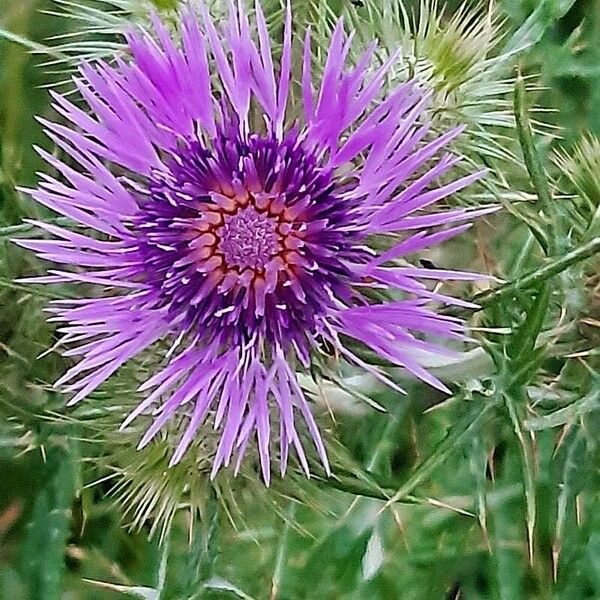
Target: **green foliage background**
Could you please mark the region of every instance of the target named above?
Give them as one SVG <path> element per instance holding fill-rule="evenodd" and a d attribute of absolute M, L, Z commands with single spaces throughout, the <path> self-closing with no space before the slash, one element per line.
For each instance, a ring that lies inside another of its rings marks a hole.
<path fill-rule="evenodd" d="M 65 79 L 63 58 L 98 47 L 76 43 L 79 38 L 55 38 L 81 28 L 82 22 L 54 14 L 70 11 L 71 3 L 48 0 L 0 0 L 0 600 L 67 600 L 232 598 L 285 600 L 386 599 L 600 599 L 600 412 L 598 253 L 600 186 L 600 145 L 588 135 L 600 135 L 600 0 L 501 0 L 496 8 L 505 21 L 500 49 L 524 39 L 529 46 L 511 57 L 505 76 L 509 83 L 504 106 L 512 114 L 514 66 L 534 79 L 527 92 L 517 83 L 516 105 L 521 141 L 512 160 L 500 167 L 506 184 L 495 197 L 506 209 L 430 259 L 458 267 L 488 270 L 507 282 L 490 290 L 463 289 L 484 307 L 471 318 L 482 347 L 461 364 L 445 367 L 456 394 L 448 400 L 417 383 L 410 384 L 407 398 L 379 390 L 375 399 L 388 409 L 383 414 L 365 406 L 321 419 L 342 443 L 333 450 L 337 467 L 334 479 L 282 483 L 267 491 L 249 481 L 237 482 L 229 500 L 226 479 L 215 491 L 203 481 L 189 481 L 185 505 L 197 491 L 199 511 L 191 529 L 189 505 L 177 510 L 169 533 L 148 537 L 154 525 L 152 510 L 139 529 L 126 526 L 136 519 L 114 491 L 108 450 L 93 440 L 93 412 L 67 419 L 62 399 L 49 385 L 65 367 L 57 352 L 38 356 L 57 341 L 52 327 L 45 323 L 42 308 L 57 290 L 25 288 L 12 280 L 41 270 L 40 264 L 8 239 L 28 231 L 21 219 L 46 214 L 15 190 L 16 185 L 33 185 L 43 165 L 31 146 L 50 147 L 33 115 L 51 116 L 46 88 Z M 374 1 L 345 4 L 346 0 L 293 0 L 300 25 L 318 26 L 329 15 L 351 10 L 369 23 L 368 6 L 386 6 Z M 90 37 L 114 44 L 117 21 Z M 449 22 L 461 3 L 449 2 L 440 22 Z M 408 11 L 418 12 L 418 2 L 405 2 Z M 112 3 L 135 8 L 135 0 Z M 117 397 L 119 387 L 101 393 Z M 549 111 L 528 112 L 532 104 Z"/>

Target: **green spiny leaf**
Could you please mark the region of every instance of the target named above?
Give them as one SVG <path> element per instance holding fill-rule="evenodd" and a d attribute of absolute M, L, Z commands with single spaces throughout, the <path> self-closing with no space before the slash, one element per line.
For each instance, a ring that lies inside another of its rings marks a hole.
<path fill-rule="evenodd" d="M 483 308 L 497 303 L 505 298 L 514 296 L 518 292 L 534 289 L 546 281 L 550 280 L 570 267 L 588 259 L 594 256 L 600 252 L 600 237 L 596 237 L 579 248 L 549 262 L 542 267 L 526 274 L 519 278 L 511 282 L 505 284 L 494 290 L 487 291 L 476 296 L 474 300 L 480 304 Z"/>
<path fill-rule="evenodd" d="M 577 420 L 593 411 L 600 409 L 600 386 L 596 385 L 588 394 L 565 407 L 546 415 L 536 417 L 532 417 L 526 420 L 525 425 L 530 431 L 538 431 L 561 426 L 574 424 Z"/>
<path fill-rule="evenodd" d="M 51 448 L 47 453 L 47 467 L 51 474 L 47 485 L 41 490 L 36 498 L 23 547 L 24 570 L 27 575 L 30 600 L 59 600 L 63 597 L 61 585 L 65 566 L 64 562 L 66 543 L 69 532 L 71 513 L 71 508 L 75 493 L 76 472 L 75 467 L 76 454 L 73 445 L 69 444 L 69 453 L 59 448 Z"/>
<path fill-rule="evenodd" d="M 475 403 L 465 415 L 458 422 L 454 423 L 448 434 L 435 448 L 432 453 L 417 466 L 414 472 L 409 478 L 394 494 L 385 505 L 389 505 L 404 498 L 423 482 L 441 465 L 445 462 L 450 455 L 458 450 L 465 442 L 471 436 L 487 421 L 488 415 L 492 412 L 496 405 L 492 398 L 486 398 L 482 397 L 480 402 Z"/>
<path fill-rule="evenodd" d="M 534 459 L 534 454 L 532 446 L 532 441 L 528 434 L 524 430 L 522 424 L 524 420 L 523 411 L 522 403 L 512 398 L 509 394 L 505 394 L 504 399 L 513 428 L 521 449 L 522 466 L 527 512 L 527 518 L 526 522 L 527 526 L 528 550 L 530 563 L 533 564 L 534 540 L 534 532 L 536 520 L 535 466 Z"/>

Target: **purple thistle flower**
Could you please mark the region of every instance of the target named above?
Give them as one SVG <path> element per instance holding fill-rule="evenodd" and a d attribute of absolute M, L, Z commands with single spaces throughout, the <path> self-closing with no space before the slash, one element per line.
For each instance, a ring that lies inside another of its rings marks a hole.
<path fill-rule="evenodd" d="M 79 267 L 74 270 L 50 270 L 47 276 L 27 280 L 46 283 L 81 282 L 113 290 L 102 297 L 55 301 L 51 309 L 69 348 L 64 355 L 81 357 L 56 383 L 72 395 L 71 404 L 81 401 L 133 357 L 159 340 L 171 340 L 166 365 L 139 388 L 148 394 L 122 425 L 151 410 L 155 419 L 139 443 L 144 447 L 174 415 L 185 415 L 185 424 L 170 463 L 178 463 L 200 428 L 209 418 L 221 433 L 212 474 L 237 456 L 237 467 L 255 433 L 263 476 L 269 483 L 271 442 L 278 441 L 282 476 L 291 444 L 308 476 L 308 463 L 297 428 L 298 413 L 304 420 L 326 471 L 330 472 L 324 445 L 296 373 L 311 366 L 311 357 L 327 348 L 393 386 L 383 373 L 354 354 L 346 342 L 351 338 L 439 389 L 447 389 L 418 363 L 419 352 L 447 352 L 426 338 L 466 339 L 462 322 L 429 309 L 428 302 L 468 304 L 430 291 L 420 279 L 473 279 L 476 275 L 398 265 L 397 259 L 465 232 L 471 219 L 490 210 L 420 211 L 477 180 L 480 172 L 437 187 L 433 183 L 455 165 L 457 157 L 439 152 L 461 132 L 457 128 L 429 142 L 422 117 L 430 97 L 412 81 L 384 94 L 385 77 L 396 56 L 374 70 L 369 68 L 375 47 L 371 46 L 353 68 L 345 65 L 352 37 L 345 35 L 341 21 L 334 32 L 319 86 L 313 90 L 310 34 L 305 38 L 301 84 L 302 117 L 291 123 L 290 98 L 292 51 L 291 10 L 287 8 L 280 63 L 276 69 L 262 9 L 258 3 L 253 27 L 243 9 L 231 7 L 229 21 L 218 29 L 203 6 L 201 24 L 189 7 L 181 16 L 179 46 L 156 16 L 153 21 L 156 37 L 136 31 L 128 36 L 131 59 L 82 65 L 76 84 L 89 112 L 54 92 L 55 108 L 71 126 L 41 120 L 52 140 L 70 157 L 68 164 L 42 150 L 38 151 L 61 175 L 60 179 L 44 175 L 38 189 L 27 191 L 36 201 L 96 232 L 89 236 L 43 222 L 34 223 L 54 238 L 17 241 L 49 261 Z M 372 288 L 397 289 L 401 299 L 376 304 Z M 369 247 L 372 236 L 386 236 L 389 248 L 380 254 Z M 436 232 L 436 225 L 455 225 Z M 422 168 L 437 156 L 429 171 Z"/>

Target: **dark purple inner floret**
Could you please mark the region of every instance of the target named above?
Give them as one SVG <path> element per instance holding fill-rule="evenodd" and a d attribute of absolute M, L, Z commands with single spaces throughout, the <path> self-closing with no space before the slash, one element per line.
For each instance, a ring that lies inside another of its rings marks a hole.
<path fill-rule="evenodd" d="M 237 132 L 233 135 L 223 134 L 208 147 L 196 140 L 190 140 L 176 151 L 168 163 L 169 170 L 155 173 L 149 187 L 149 194 L 135 228 L 140 237 L 140 251 L 147 270 L 147 280 L 158 291 L 160 300 L 174 315 L 183 316 L 187 329 L 221 337 L 223 343 L 244 343 L 257 334 L 285 349 L 293 343 L 306 355 L 309 338 L 319 333 L 318 317 L 336 302 L 347 300 L 351 297 L 347 259 L 356 259 L 357 251 L 351 249 L 353 242 L 351 208 L 337 197 L 333 173 L 320 165 L 316 156 L 304 147 L 298 135 L 292 132 L 283 141 L 251 134 L 246 140 Z"/>

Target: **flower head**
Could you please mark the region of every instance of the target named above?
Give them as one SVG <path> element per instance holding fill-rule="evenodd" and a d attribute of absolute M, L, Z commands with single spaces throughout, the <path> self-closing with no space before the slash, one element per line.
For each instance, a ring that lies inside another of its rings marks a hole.
<path fill-rule="evenodd" d="M 212 474 L 237 456 L 238 465 L 250 441 L 256 436 L 263 477 L 269 483 L 271 447 L 277 444 L 283 474 L 291 445 L 308 475 L 308 463 L 298 430 L 298 414 L 305 423 L 327 472 L 326 449 L 297 376 L 318 354 L 333 353 L 393 385 L 383 373 L 354 354 L 347 342 L 352 339 L 438 388 L 446 388 L 418 364 L 419 353 L 444 351 L 427 338 L 464 339 L 463 324 L 455 318 L 434 313 L 427 302 L 462 303 L 429 290 L 420 279 L 472 278 L 469 274 L 412 267 L 399 259 L 465 231 L 476 212 L 464 210 L 422 211 L 478 179 L 479 172 L 438 186 L 434 185 L 459 159 L 439 152 L 461 132 L 458 128 L 431 140 L 423 118 L 429 95 L 411 81 L 386 91 L 385 77 L 396 56 L 373 69 L 374 45 L 352 67 L 345 64 L 352 39 L 338 22 L 319 83 L 312 81 L 310 34 L 305 38 L 299 96 L 303 117 L 292 112 L 292 20 L 287 7 L 282 49 L 277 68 L 260 4 L 252 25 L 243 9 L 231 7 L 229 21 L 217 28 L 204 7 L 199 20 L 190 8 L 181 13 L 180 43 L 176 43 L 157 17 L 153 21 L 154 35 L 135 31 L 128 36 L 130 58 L 82 65 L 76 84 L 89 112 L 55 92 L 55 107 L 69 125 L 43 121 L 51 138 L 69 157 L 68 163 L 39 150 L 62 177 L 44 176 L 39 188 L 29 192 L 37 201 L 93 231 L 89 235 L 42 222 L 35 223 L 54 238 L 18 242 L 48 260 L 78 267 L 73 270 L 52 270 L 40 281 L 92 283 L 107 291 L 100 296 L 55 302 L 50 310 L 63 325 L 65 355 L 81 358 L 59 381 L 75 403 L 89 395 L 127 361 L 161 340 L 170 343 L 162 367 L 139 388 L 148 394 L 123 424 L 151 410 L 155 417 L 139 445 L 144 446 L 174 417 L 182 423 L 171 463 L 177 463 L 208 420 L 220 433 Z M 390 288 L 399 292 L 386 302 L 380 292 Z"/>

